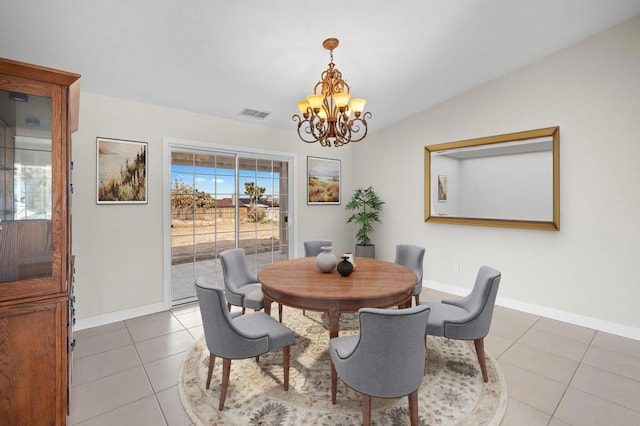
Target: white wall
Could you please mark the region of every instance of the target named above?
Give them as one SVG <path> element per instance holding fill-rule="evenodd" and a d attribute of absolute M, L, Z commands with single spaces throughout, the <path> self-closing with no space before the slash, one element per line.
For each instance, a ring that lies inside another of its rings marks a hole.
<path fill-rule="evenodd" d="M 330 149 L 303 143 L 296 136 L 292 121 L 292 131 L 278 130 L 197 114 L 82 92 L 80 103 L 80 129 L 73 135 L 74 185 L 73 208 L 73 251 L 76 255 L 76 275 L 75 294 L 79 329 L 160 310 L 163 302 L 163 149 L 162 140 L 164 136 L 295 154 L 295 210 L 300 223 L 294 223 L 294 243 L 297 255 L 302 255 L 302 240 L 327 237 L 333 241 L 338 252 L 353 248 L 353 231 L 345 223 L 348 216 L 343 207 L 351 193 L 352 186 L 351 149 Z M 96 136 L 148 142 L 148 203 L 143 205 L 96 205 Z M 342 205 L 306 206 L 306 159 L 308 155 L 342 160 Z"/>
<path fill-rule="evenodd" d="M 640 255 L 640 126 L 640 16 L 530 66 L 468 92 L 375 134 L 354 150 L 354 185 L 373 185 L 386 203 L 382 218 L 384 225 L 376 227 L 374 238 L 378 257 L 392 260 L 396 243 L 416 243 L 426 245 L 425 276 L 435 286 L 446 284 L 465 291 L 471 288 L 478 266 L 485 264 L 501 269 L 503 276 L 498 296 L 501 303 L 640 339 L 640 282 L 638 270 Z M 425 145 L 489 136 L 552 126 L 560 126 L 560 232 L 535 231 L 425 223 L 423 219 L 423 153 Z M 383 173 L 369 164 L 387 164 Z"/>
<path fill-rule="evenodd" d="M 640 192 L 636 188 L 640 178 L 640 132 L 638 126 L 640 110 L 640 17 L 628 22 L 526 68 L 485 85 L 377 133 L 370 134 L 364 143 L 339 149 L 327 149 L 299 142 L 293 131 L 276 130 L 82 92 L 79 131 L 73 135 L 74 176 L 73 241 L 77 261 L 76 290 L 79 328 L 156 310 L 162 302 L 163 277 L 162 216 L 162 136 L 167 136 L 295 153 L 297 157 L 295 180 L 305 182 L 306 155 L 342 159 L 343 203 L 337 206 L 306 206 L 304 183 L 297 185 L 295 207 L 299 220 L 295 241 L 300 255 L 301 240 L 321 237 L 332 239 L 338 252 L 352 247 L 354 228 L 345 222 L 344 204 L 355 186 L 373 186 L 386 203 L 382 216 L 383 224 L 376 224 L 373 236 L 378 257 L 392 261 L 395 244 L 402 242 L 424 244 L 427 249 L 425 268 L 427 284 L 466 292 L 471 286 L 479 265 L 489 264 L 503 271 L 499 303 L 640 339 L 640 315 L 636 306 L 640 291 L 635 267 L 640 256 Z M 501 229 L 424 223 L 423 154 L 425 145 L 546 127 L 560 125 L 561 179 L 560 232 Z M 95 205 L 95 140 L 96 136 L 149 141 L 149 204 L 133 206 Z"/>

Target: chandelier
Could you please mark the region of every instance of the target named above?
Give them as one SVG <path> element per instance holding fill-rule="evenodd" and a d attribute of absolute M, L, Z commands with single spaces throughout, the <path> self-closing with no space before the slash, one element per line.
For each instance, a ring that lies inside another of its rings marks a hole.
<path fill-rule="evenodd" d="M 339 45 L 339 40 L 335 38 L 328 38 L 323 43 L 323 47 L 330 51 L 330 62 L 327 69 L 321 74 L 321 80 L 315 85 L 313 93 L 297 104 L 302 116 L 295 115 L 291 118 L 298 123 L 297 129 L 300 139 L 307 143 L 319 142 L 323 147 L 329 147 L 333 144 L 336 148 L 352 142 L 358 142 L 364 139 L 367 133 L 367 119 L 372 117 L 370 112 L 362 113 L 367 100 L 361 99 L 351 99 L 349 85 L 343 80 L 342 75 L 333 62 L 333 50 Z"/>

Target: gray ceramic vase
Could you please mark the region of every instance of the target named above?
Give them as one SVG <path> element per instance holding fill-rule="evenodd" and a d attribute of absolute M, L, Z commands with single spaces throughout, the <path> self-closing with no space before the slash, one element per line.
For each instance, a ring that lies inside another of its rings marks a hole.
<path fill-rule="evenodd" d="M 323 246 L 320 253 L 316 256 L 316 264 L 318 268 L 321 272 L 326 273 L 332 272 L 335 267 L 337 263 L 337 259 L 336 255 L 332 251 L 332 246 Z"/>

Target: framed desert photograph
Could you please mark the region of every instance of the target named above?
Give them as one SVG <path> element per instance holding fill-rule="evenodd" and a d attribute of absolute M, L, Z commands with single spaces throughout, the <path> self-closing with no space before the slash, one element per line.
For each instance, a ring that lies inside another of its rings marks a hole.
<path fill-rule="evenodd" d="M 447 190 L 447 176 L 445 175 L 438 175 L 438 202 L 446 202 L 447 200 L 448 195 Z"/>
<path fill-rule="evenodd" d="M 133 141 L 113 139 L 98 137 L 96 141 L 97 165 L 97 204 L 136 204 L 147 203 L 147 149 L 148 143 Z"/>
<path fill-rule="evenodd" d="M 307 160 L 308 195 L 307 204 L 311 205 L 334 204 L 340 204 L 340 192 L 341 164 L 340 160 L 313 157 L 309 156 Z"/>

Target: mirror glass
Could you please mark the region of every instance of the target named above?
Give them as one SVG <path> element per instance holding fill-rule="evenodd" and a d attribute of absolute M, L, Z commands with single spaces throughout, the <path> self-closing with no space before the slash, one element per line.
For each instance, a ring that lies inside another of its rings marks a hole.
<path fill-rule="evenodd" d="M 559 230 L 559 127 L 541 129 L 433 145 L 425 147 L 425 220 L 429 222 L 551 230 Z"/>
<path fill-rule="evenodd" d="M 0 283 L 13 281 L 48 277 L 52 275 L 52 255 L 54 247 L 52 243 L 52 201 L 53 187 L 52 164 L 52 133 L 51 124 L 52 98 L 43 96 L 0 90 Z"/>

